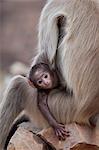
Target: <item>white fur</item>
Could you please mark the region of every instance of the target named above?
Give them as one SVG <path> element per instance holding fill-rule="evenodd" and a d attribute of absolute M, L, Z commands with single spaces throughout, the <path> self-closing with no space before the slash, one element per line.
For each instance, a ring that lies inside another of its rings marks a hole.
<path fill-rule="evenodd" d="M 39 32 L 38 39 L 39 39 L 38 46 L 38 54 L 33 62 L 31 66 L 37 63 L 42 62 L 49 63 L 50 65 L 55 67 L 55 63 L 62 74 L 63 80 L 62 84 L 68 86 L 69 90 L 73 90 L 73 96 L 67 95 L 65 91 L 61 91 L 58 89 L 51 92 L 49 96 L 48 103 L 50 110 L 55 117 L 58 122 L 65 123 L 76 122 L 78 123 L 89 124 L 89 118 L 99 113 L 99 0 L 50 0 L 45 6 L 42 12 L 40 20 L 39 28 Z M 13 121 L 22 110 L 25 109 L 33 122 L 37 126 L 43 128 L 48 126 L 48 124 L 38 109 L 36 101 L 37 94 L 36 90 L 30 87 L 25 77 L 17 76 L 19 77 L 14 78 L 8 87 L 7 91 L 0 106 L 0 146 L 1 150 L 2 150 L 5 143 L 6 137 L 7 136 Z M 64 16 L 66 19 L 66 24 L 64 30 L 65 36 L 58 46 L 58 31 L 57 21 L 59 16 Z"/>

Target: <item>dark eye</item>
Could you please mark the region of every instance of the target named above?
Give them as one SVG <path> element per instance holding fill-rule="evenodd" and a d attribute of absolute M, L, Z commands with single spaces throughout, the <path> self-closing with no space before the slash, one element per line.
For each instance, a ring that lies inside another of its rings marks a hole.
<path fill-rule="evenodd" d="M 49 75 L 45 75 L 44 78 L 47 78 L 48 76 Z"/>
<path fill-rule="evenodd" d="M 43 82 L 40 80 L 39 79 L 38 84 L 41 84 Z"/>

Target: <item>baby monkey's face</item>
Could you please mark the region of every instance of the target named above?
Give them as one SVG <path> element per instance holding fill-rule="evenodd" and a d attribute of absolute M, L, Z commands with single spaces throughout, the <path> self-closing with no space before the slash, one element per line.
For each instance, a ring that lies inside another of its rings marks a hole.
<path fill-rule="evenodd" d="M 37 86 L 42 89 L 49 89 L 53 88 L 53 77 L 50 73 L 50 72 L 42 70 L 41 68 L 39 71 L 38 69 L 35 73 L 35 78 Z"/>

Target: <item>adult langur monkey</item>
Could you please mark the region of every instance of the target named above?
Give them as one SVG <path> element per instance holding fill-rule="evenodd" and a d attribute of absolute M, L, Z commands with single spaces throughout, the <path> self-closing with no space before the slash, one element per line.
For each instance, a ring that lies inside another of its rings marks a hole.
<path fill-rule="evenodd" d="M 37 63 L 49 61 L 52 67 L 57 67 L 61 77 L 63 86 L 68 86 L 69 90 L 73 91 L 73 95 L 67 95 L 65 91 L 53 90 L 49 96 L 48 103 L 50 110 L 55 118 L 61 123 L 66 124 L 66 123 L 75 122 L 82 124 L 90 124 L 89 122 L 90 118 L 94 118 L 99 112 L 99 0 L 50 0 L 45 6 L 42 12 L 40 20 L 39 31 L 38 55 L 33 62 L 32 66 Z M 0 146 L 1 150 L 3 150 L 6 138 L 9 132 L 11 126 L 14 120 L 19 114 L 24 109 L 30 117 L 35 126 L 40 128 L 44 128 L 48 126 L 47 122 L 37 108 L 36 101 L 37 94 L 36 89 L 33 89 L 28 83 L 27 79 L 21 76 L 17 76 L 12 80 L 5 93 L 1 104 L 0 105 Z"/>

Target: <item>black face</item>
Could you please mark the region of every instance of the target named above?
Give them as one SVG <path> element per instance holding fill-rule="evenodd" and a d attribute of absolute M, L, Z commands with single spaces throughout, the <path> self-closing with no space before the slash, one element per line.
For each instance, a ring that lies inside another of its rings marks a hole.
<path fill-rule="evenodd" d="M 42 89 L 50 89 L 55 88 L 58 84 L 59 82 L 58 77 L 55 70 L 51 70 L 47 64 L 41 63 L 39 64 L 38 64 L 32 67 L 29 74 L 29 79 L 32 83 L 33 81 L 34 86 L 39 89 L 39 88 Z"/>
<path fill-rule="evenodd" d="M 36 71 L 35 74 L 35 78 L 37 86 L 41 88 L 42 89 L 49 89 L 53 88 L 53 78 L 49 72 L 47 71 L 45 71 L 41 69 L 40 71 L 40 69 Z"/>

